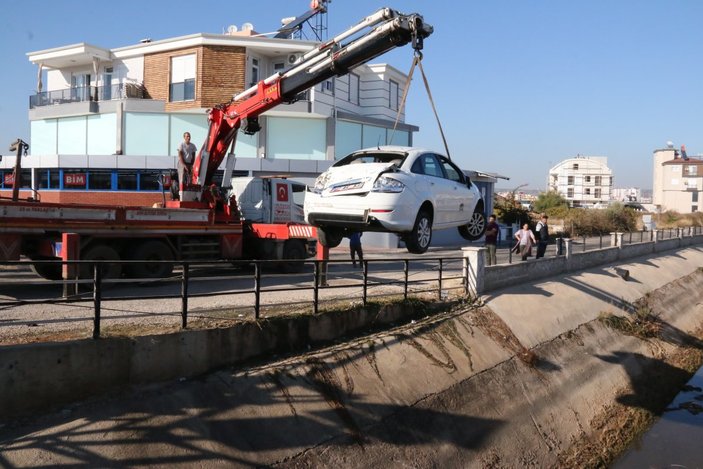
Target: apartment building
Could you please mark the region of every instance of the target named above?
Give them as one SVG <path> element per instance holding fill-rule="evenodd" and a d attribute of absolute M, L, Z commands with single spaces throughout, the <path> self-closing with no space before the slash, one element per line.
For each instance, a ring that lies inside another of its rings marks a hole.
<path fill-rule="evenodd" d="M 562 161 L 549 170 L 547 185 L 548 190 L 559 192 L 569 203 L 573 207 L 597 208 L 606 206 L 611 198 L 611 191 L 613 184 L 613 178 L 612 171 L 607 167 L 607 157 L 585 156 L 577 156 Z"/>
<path fill-rule="evenodd" d="M 653 203 L 659 211 L 673 210 L 682 213 L 690 213 L 699 211 L 701 204 L 698 200 L 702 197 L 703 185 L 703 162 L 700 158 L 688 157 L 684 146 L 680 151 L 674 148 L 672 143 L 668 143 L 667 148 L 655 150 L 653 156 Z"/>
<path fill-rule="evenodd" d="M 22 159 L 22 169 L 19 179 L 22 197 L 34 197 L 49 201 L 147 205 L 162 200 L 160 176 L 176 166 L 176 148 L 186 130 L 198 146 L 205 140 L 207 132 L 207 109 L 221 103 L 230 102 L 231 97 L 270 75 L 287 68 L 303 53 L 317 46 L 317 42 L 261 37 L 250 29 L 229 34 L 200 33 L 156 41 L 144 40 L 138 44 L 112 49 L 81 43 L 27 53 L 28 59 L 38 67 L 37 92 L 29 97 L 30 155 Z M 263 114 L 260 120 L 262 131 L 251 136 L 240 133 L 237 138 L 235 174 L 260 175 L 283 174 L 313 178 L 340 157 L 355 149 L 382 144 L 411 145 L 418 127 L 405 123 L 403 113 L 394 132 L 393 127 L 407 76 L 388 64 L 368 64 L 357 68 L 345 76 L 331 79 L 302 94 L 296 103 L 279 106 Z M 0 194 L 7 194 L 15 182 L 12 176 L 13 158 L 4 158 L 0 165 Z"/>

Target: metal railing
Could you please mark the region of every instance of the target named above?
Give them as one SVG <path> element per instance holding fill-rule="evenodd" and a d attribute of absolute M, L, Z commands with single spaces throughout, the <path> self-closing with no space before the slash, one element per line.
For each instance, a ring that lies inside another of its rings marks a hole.
<path fill-rule="evenodd" d="M 191 300 L 226 295 L 243 298 L 229 306 L 230 310 L 251 311 L 256 319 L 261 318 L 264 310 L 274 310 L 278 307 L 295 308 L 299 312 L 320 313 L 321 303 L 347 301 L 350 297 L 366 306 L 372 298 L 390 297 L 406 300 L 411 296 L 431 294 L 440 300 L 445 299 L 451 290 L 461 290 L 461 294 L 469 294 L 465 275 L 468 270 L 467 259 L 462 257 L 429 257 L 414 259 L 370 259 L 362 261 L 359 281 L 359 269 L 348 270 L 349 260 L 295 260 L 285 261 L 286 265 L 296 264 L 301 273 L 279 274 L 281 261 L 240 261 L 235 263 L 240 270 L 232 276 L 233 261 L 177 262 L 175 275 L 159 279 L 124 279 L 104 278 L 104 273 L 113 261 L 29 261 L 1 262 L 0 266 L 12 266 L 25 269 L 33 264 L 78 264 L 75 269 L 87 273 L 92 271 L 92 278 L 68 280 L 22 280 L 22 284 L 63 286 L 63 297 L 28 299 L 0 299 L 0 309 L 37 304 L 64 304 L 92 302 L 93 319 L 92 336 L 95 340 L 101 337 L 102 307 L 107 301 L 156 300 L 180 298 L 180 311 L 171 313 L 180 315 L 180 328 L 188 328 Z M 134 295 L 130 285 L 143 282 L 159 285 L 165 289 L 178 287 L 179 294 L 168 293 L 160 294 Z M 225 291 L 208 291 L 207 287 L 199 286 L 196 293 L 193 287 L 211 281 L 232 283 Z M 116 261 L 123 265 L 135 264 L 141 261 Z M 0 275 L 0 289 L 8 283 Z M 242 273 L 240 269 L 253 268 L 253 272 Z M 261 300 L 265 297 L 274 299 L 266 304 Z M 122 286 L 127 287 L 124 291 L 116 291 Z"/>
<path fill-rule="evenodd" d="M 133 98 L 143 99 L 145 96 L 144 86 L 134 83 L 121 83 L 104 86 L 87 86 L 48 91 L 37 93 L 29 97 L 29 105 L 30 109 L 44 106 L 69 103 L 93 101 L 106 101 L 118 99 Z"/>
<path fill-rule="evenodd" d="M 584 252 L 606 248 L 611 246 L 611 233 L 602 233 L 597 235 L 572 237 L 573 249 L 574 252 Z M 650 230 L 633 231 L 623 232 L 622 243 L 626 245 L 653 241 L 654 231 Z M 502 248 L 500 246 L 497 253 L 498 264 L 505 263 L 513 263 L 513 253 L 512 248 L 516 240 L 512 240 L 508 245 L 504 242 Z M 563 246 L 560 250 L 559 245 L 563 243 L 562 238 L 551 238 L 545 257 L 564 254 Z M 658 236 L 658 240 L 663 240 L 672 239 L 678 237 L 679 228 L 656 229 Z M 689 232 L 693 235 L 698 235 L 703 234 L 703 226 L 692 226 L 684 228 L 686 236 Z M 536 247 L 533 247 L 533 251 L 532 256 L 534 257 Z"/>

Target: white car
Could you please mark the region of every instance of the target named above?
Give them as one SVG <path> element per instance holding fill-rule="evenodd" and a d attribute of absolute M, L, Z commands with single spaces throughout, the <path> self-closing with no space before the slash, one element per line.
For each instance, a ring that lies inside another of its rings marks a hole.
<path fill-rule="evenodd" d="M 338 161 L 318 177 L 312 190 L 305 195 L 304 210 L 306 222 L 317 227 L 319 240 L 326 247 L 336 247 L 347 233 L 358 231 L 374 231 L 398 233 L 411 253 L 424 253 L 430 245 L 433 230 L 458 227 L 460 233 L 466 240 L 477 240 L 484 234 L 486 226 L 483 201 L 478 189 L 460 169 L 446 157 L 430 150 L 409 147 L 385 146 L 356 151 Z"/>

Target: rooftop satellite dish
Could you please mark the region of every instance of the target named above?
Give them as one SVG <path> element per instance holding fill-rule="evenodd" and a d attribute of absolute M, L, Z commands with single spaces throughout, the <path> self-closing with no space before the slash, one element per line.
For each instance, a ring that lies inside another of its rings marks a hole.
<path fill-rule="evenodd" d="M 235 25 L 229 25 L 227 29 L 227 33 L 228 35 L 232 35 L 236 33 L 238 31 L 238 27 Z"/>
<path fill-rule="evenodd" d="M 242 31 L 249 32 L 254 30 L 254 25 L 251 23 L 247 22 L 242 25 Z"/>
<path fill-rule="evenodd" d="M 673 142 L 671 141 L 667 141 L 667 148 L 673 148 L 674 146 Z"/>

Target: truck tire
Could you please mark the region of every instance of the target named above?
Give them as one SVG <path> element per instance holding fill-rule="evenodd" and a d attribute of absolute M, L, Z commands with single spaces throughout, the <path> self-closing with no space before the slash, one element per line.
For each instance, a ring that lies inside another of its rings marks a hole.
<path fill-rule="evenodd" d="M 81 254 L 81 260 L 88 261 L 120 261 L 120 256 L 115 249 L 105 244 L 91 244 Z M 120 278 L 122 271 L 122 266 L 119 262 L 103 263 L 102 279 L 108 279 Z M 93 278 L 93 264 L 80 264 L 79 271 L 79 278 L 84 279 Z"/>
<path fill-rule="evenodd" d="M 474 241 L 480 239 L 485 232 L 487 224 L 485 215 L 481 211 L 475 210 L 467 224 L 458 227 L 458 231 L 463 238 L 469 241 Z"/>
<path fill-rule="evenodd" d="M 169 262 L 153 262 L 156 261 L 173 261 L 174 257 L 170 247 L 164 242 L 157 240 L 150 240 L 139 243 L 130 259 L 144 262 L 130 265 L 127 273 L 130 278 L 141 278 L 150 279 L 169 277 L 173 271 L 173 264 Z"/>
<path fill-rule="evenodd" d="M 283 259 L 294 260 L 302 260 L 306 258 L 305 248 L 303 242 L 299 240 L 289 240 L 285 242 L 283 250 Z M 286 273 L 298 273 L 304 271 L 304 263 L 300 262 L 283 262 L 281 266 L 283 271 Z"/>
<path fill-rule="evenodd" d="M 432 237 L 432 218 L 430 214 L 427 210 L 422 209 L 418 214 L 412 231 L 405 234 L 403 238 L 406 244 L 406 247 L 409 252 L 415 254 L 422 254 L 426 252 L 430 245 Z"/>
<path fill-rule="evenodd" d="M 62 280 L 62 265 L 59 259 L 48 257 L 43 258 L 33 258 L 32 261 L 48 260 L 52 260 L 57 262 L 50 264 L 49 263 L 31 264 L 30 269 L 37 275 L 47 280 Z"/>
<path fill-rule="evenodd" d="M 319 227 L 317 230 L 318 234 L 318 240 L 322 246 L 330 248 L 334 248 L 338 246 L 341 242 L 343 238 L 343 232 L 341 229 L 329 228 L 323 228 Z"/>

